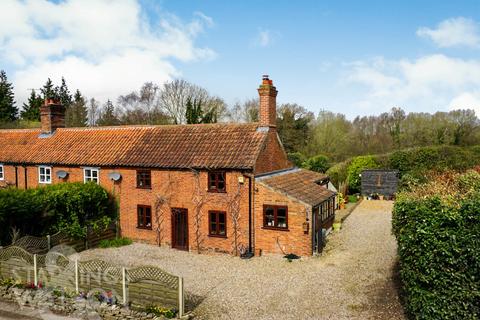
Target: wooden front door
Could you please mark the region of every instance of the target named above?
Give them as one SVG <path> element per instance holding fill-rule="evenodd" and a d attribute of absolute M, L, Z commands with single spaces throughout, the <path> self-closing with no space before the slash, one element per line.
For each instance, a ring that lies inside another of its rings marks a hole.
<path fill-rule="evenodd" d="M 183 208 L 172 208 L 172 248 L 183 250 L 188 250 L 188 210 Z"/>

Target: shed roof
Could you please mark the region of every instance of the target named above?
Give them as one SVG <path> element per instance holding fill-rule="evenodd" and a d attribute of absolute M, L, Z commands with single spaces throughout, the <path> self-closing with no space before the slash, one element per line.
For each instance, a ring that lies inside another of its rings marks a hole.
<path fill-rule="evenodd" d="M 335 195 L 335 192 L 329 190 L 324 186 L 318 184 L 328 178 L 325 174 L 315 172 L 308 170 L 296 168 L 264 176 L 259 176 L 255 180 L 273 189 L 281 192 L 305 203 L 312 206 L 315 206 Z"/>
<path fill-rule="evenodd" d="M 264 130 L 257 130 L 260 125 L 256 124 L 211 124 L 189 125 L 133 126 L 81 128 L 59 128 L 51 136 L 41 136 L 40 129 L 18 130 L 0 130 L 0 163 L 37 164 L 103 166 L 125 166 L 171 168 L 196 168 L 253 169 L 268 132 Z"/>

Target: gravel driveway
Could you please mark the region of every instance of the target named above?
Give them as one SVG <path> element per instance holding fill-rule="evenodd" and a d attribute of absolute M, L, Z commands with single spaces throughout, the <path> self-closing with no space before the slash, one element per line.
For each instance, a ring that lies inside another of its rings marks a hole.
<path fill-rule="evenodd" d="M 225 255 L 209 255 L 184 252 L 142 244 L 136 244 L 116 249 L 95 249 L 81 253 L 81 259 L 101 258 L 105 260 L 130 266 L 150 264 L 158 266 L 174 274 L 184 277 L 184 283 L 187 294 L 187 307 L 193 309 L 198 319 L 405 319 L 395 287 L 394 272 L 396 261 L 396 244 L 391 232 L 391 212 L 393 203 L 385 201 L 363 201 L 344 223 L 341 231 L 329 237 L 329 241 L 323 255 L 319 257 L 304 258 L 290 263 L 278 256 L 267 256 L 245 260 Z"/>

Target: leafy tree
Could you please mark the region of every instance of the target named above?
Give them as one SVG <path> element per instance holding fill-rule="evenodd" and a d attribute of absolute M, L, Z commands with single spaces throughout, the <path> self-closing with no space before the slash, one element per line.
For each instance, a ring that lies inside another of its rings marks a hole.
<path fill-rule="evenodd" d="M 287 153 L 288 160 L 292 162 L 296 167 L 302 167 L 303 163 L 307 160 L 306 156 L 300 152 L 295 152 L 291 153 Z"/>
<path fill-rule="evenodd" d="M 310 170 L 319 172 L 324 173 L 329 169 L 331 165 L 330 162 L 329 158 L 323 155 L 318 155 L 308 159 L 303 163 L 303 167 Z"/>
<path fill-rule="evenodd" d="M 116 114 L 116 111 L 114 106 L 110 99 L 108 100 L 103 107 L 103 109 L 98 120 L 97 125 L 102 126 L 109 126 L 121 124 Z"/>
<path fill-rule="evenodd" d="M 339 160 L 343 160 L 352 154 L 351 143 L 352 127 L 352 123 L 346 119 L 345 115 L 328 111 L 321 110 L 316 120 L 312 121 L 310 125 L 310 138 L 306 144 L 306 155 L 324 154 L 337 161 Z"/>
<path fill-rule="evenodd" d="M 33 89 L 29 98 L 27 102 L 23 104 L 23 109 L 21 112 L 21 117 L 23 120 L 32 121 L 40 121 L 40 108 L 44 102 L 44 101 L 39 94 L 38 96 Z"/>
<path fill-rule="evenodd" d="M 16 121 L 18 113 L 18 109 L 15 105 L 14 95 L 13 90 L 13 85 L 8 81 L 6 73 L 3 69 L 0 72 L 0 122 L 7 122 Z"/>
<path fill-rule="evenodd" d="M 296 104 L 283 104 L 278 108 L 277 119 L 277 130 L 284 146 L 287 152 L 292 152 L 304 149 L 310 135 L 310 129 L 309 124 L 314 119 L 314 115 L 303 107 Z"/>
<path fill-rule="evenodd" d="M 475 114 L 474 110 L 455 110 L 448 113 L 451 120 L 453 129 L 453 145 L 466 145 L 471 143 L 475 133 L 479 128 L 479 121 Z"/>
<path fill-rule="evenodd" d="M 73 101 L 69 107 L 66 111 L 66 127 L 86 127 L 88 120 L 88 113 L 86 99 L 82 96 L 81 92 L 77 89 L 73 97 Z"/>
<path fill-rule="evenodd" d="M 192 102 L 191 98 L 190 100 L 189 98 L 186 104 L 186 116 L 185 114 L 187 124 L 196 124 L 201 123 L 202 118 L 203 116 L 203 112 L 201 106 L 201 100 L 197 101 L 195 100 Z"/>
<path fill-rule="evenodd" d="M 186 106 L 186 113 L 185 117 L 188 124 L 211 123 L 217 123 L 217 115 L 214 108 L 212 108 L 208 111 L 205 112 L 202 108 L 203 103 L 201 99 L 199 100 L 193 99 L 188 99 Z"/>

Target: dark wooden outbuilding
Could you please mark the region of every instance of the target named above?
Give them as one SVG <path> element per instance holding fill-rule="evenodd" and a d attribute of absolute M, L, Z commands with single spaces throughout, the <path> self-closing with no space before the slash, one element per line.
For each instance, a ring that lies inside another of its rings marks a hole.
<path fill-rule="evenodd" d="M 361 173 L 361 191 L 362 195 L 366 195 L 377 194 L 387 196 L 393 196 L 397 191 L 399 178 L 399 174 L 398 170 L 378 169 L 371 169 L 365 170 Z"/>

